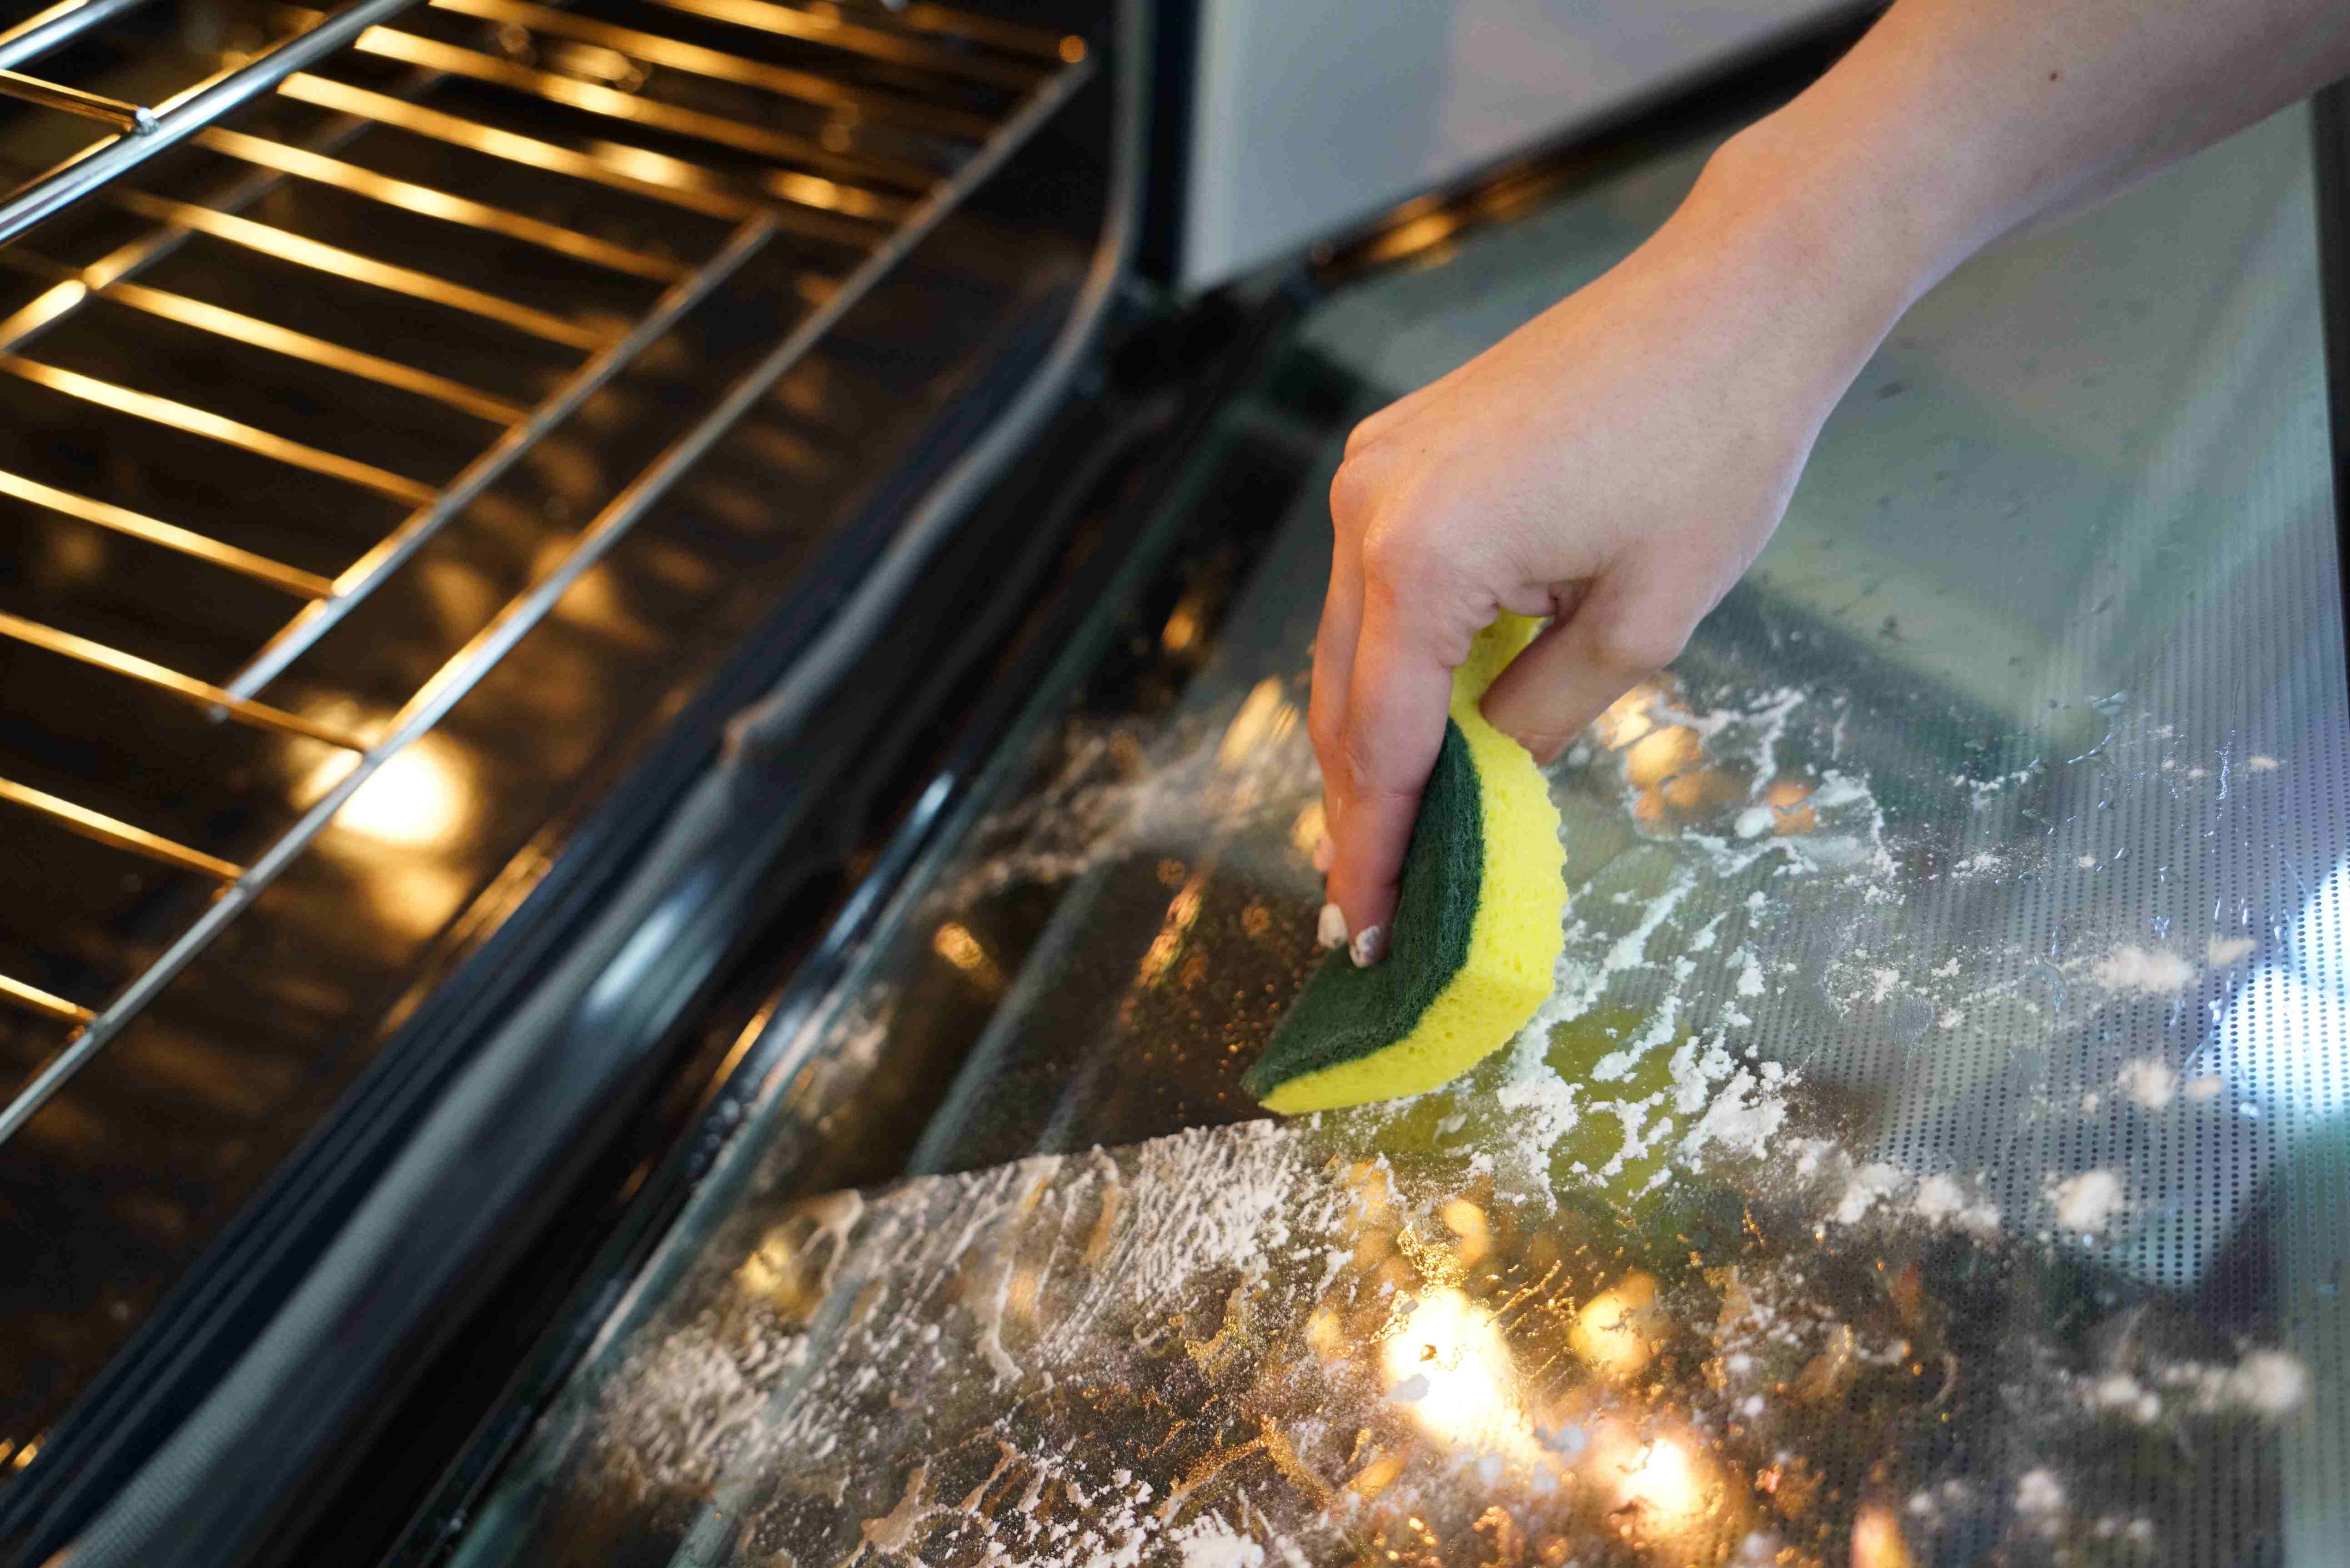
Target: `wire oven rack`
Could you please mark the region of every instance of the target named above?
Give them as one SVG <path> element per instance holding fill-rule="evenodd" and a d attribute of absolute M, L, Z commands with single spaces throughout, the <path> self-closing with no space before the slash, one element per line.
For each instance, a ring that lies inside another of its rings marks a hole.
<path fill-rule="evenodd" d="M 5 504 L 71 519 L 280 592 L 299 605 L 234 674 L 217 683 L 31 617 L 0 611 L 0 642 L 33 648 L 232 722 L 317 741 L 355 759 L 348 772 L 264 848 L 241 862 L 32 784 L 0 775 L 0 816 L 23 816 L 216 885 L 209 905 L 126 984 L 91 1005 L 0 971 L 0 1004 L 62 1029 L 56 1048 L 0 1110 L 0 1142 L 10 1137 L 297 858 L 369 777 L 440 721 L 837 321 L 1066 100 L 1092 68 L 1083 41 L 931 5 L 858 12 L 817 0 L 625 0 L 595 16 L 527 0 L 362 0 L 330 13 L 279 8 L 284 36 L 151 105 L 26 72 L 155 0 L 64 0 L 0 33 L 0 95 L 99 129 L 96 139 L 0 199 L 0 271 L 47 286 L 0 324 L 0 374 L 110 415 L 167 428 L 402 507 L 399 524 L 331 576 L 0 465 Z M 783 233 L 848 246 L 854 265 L 578 531 L 565 549 L 380 723 L 361 728 L 291 711 L 260 696 L 467 506 Z M 437 483 L 39 357 L 37 339 L 99 299 L 216 342 L 219 351 L 404 391 L 495 432 L 450 480 Z M 308 275 L 325 275 L 536 340 L 571 366 L 535 404 L 402 359 L 391 345 L 344 342 L 142 282 L 141 276 L 196 236 Z M 249 214 L 288 181 L 435 222 L 452 241 L 524 247 L 659 292 L 631 322 L 590 319 L 271 224 Z M 530 178 L 610 190 L 723 225 L 723 240 L 700 258 L 681 260 L 447 189 L 391 176 L 343 157 L 360 136 L 387 128 L 527 171 Z M 722 114 L 636 90 L 653 70 L 718 84 L 752 104 L 771 100 L 905 134 L 930 157 L 858 151 L 852 137 L 783 131 L 756 113 Z M 83 265 L 57 262 L 18 235 L 68 205 L 90 201 L 136 223 L 136 236 Z M 219 154 L 244 172 L 201 201 L 132 187 L 120 176 L 178 143 Z M 588 140 L 544 137 L 465 98 L 461 113 L 433 103 L 433 88 L 450 82 L 586 117 L 601 133 Z M 326 113 L 323 130 L 290 140 L 221 124 L 230 110 L 276 96 Z M 452 40 L 452 18 L 580 52 L 605 69 L 559 71 L 525 49 L 494 52 Z M 713 26 L 725 36 L 790 43 L 789 63 L 698 42 Z M 407 68 L 390 92 L 334 67 L 362 57 Z"/>

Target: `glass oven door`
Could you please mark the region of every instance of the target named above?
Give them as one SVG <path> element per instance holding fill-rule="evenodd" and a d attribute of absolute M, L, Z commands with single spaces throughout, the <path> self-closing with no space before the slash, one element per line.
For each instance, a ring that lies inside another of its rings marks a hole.
<path fill-rule="evenodd" d="M 1625 254 L 1673 207 L 1708 151 L 1689 144 L 1575 180 L 1509 223 L 1447 234 L 1320 296 L 1191 449 L 1123 568 L 837 982 L 775 1013 L 773 1068 L 692 1206 L 456 1539 L 455 1563 L 2334 1563 L 2350 1524 L 2350 1346 L 2341 1288 L 2350 1241 L 2350 741 L 2309 115 L 2291 111 L 2087 213 L 2002 242 L 1917 305 L 1828 423 L 1783 531 L 1669 675 L 1622 701 L 1553 771 L 1573 893 L 1555 993 L 1520 1038 L 1457 1083 L 1412 1101 L 1275 1122 L 1236 1086 L 1313 959 L 1318 785 L 1304 725 L 1308 652 L 1327 556 L 1326 484 L 1353 420 L 1462 360 Z"/>

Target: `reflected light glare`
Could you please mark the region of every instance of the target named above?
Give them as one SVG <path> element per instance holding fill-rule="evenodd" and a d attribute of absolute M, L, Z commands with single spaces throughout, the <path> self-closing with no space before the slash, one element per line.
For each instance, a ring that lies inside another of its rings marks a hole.
<path fill-rule="evenodd" d="M 2350 1105 L 2350 1000 L 2329 987 L 2313 984 L 2296 969 L 2265 963 L 2256 968 L 2224 1006 L 2184 1076 L 2220 1078 L 2233 1103 L 2251 1106 L 2264 1114 L 2314 1118 L 2336 1116 Z"/>
<path fill-rule="evenodd" d="M 1610 1419 L 1595 1429 L 1582 1471 L 1597 1491 L 1601 1511 L 1633 1523 L 1650 1547 L 1689 1550 L 1709 1536 L 1724 1545 L 1737 1534 L 1741 1511 L 1729 1495 L 1722 1469 L 1697 1437 L 1684 1430 L 1660 1432 L 1637 1429 L 1625 1422 Z"/>
<path fill-rule="evenodd" d="M 1448 1288 L 1428 1293 L 1399 1331 L 1382 1345 L 1381 1362 L 1390 1390 L 1423 1380 L 1425 1391 L 1402 1406 L 1430 1435 L 1450 1444 L 1492 1451 L 1532 1463 L 1543 1452 L 1515 1392 L 1516 1370 L 1501 1331 L 1488 1313 L 1471 1303 L 1460 1290 Z"/>
<path fill-rule="evenodd" d="M 1172 654 L 1181 654 L 1191 650 L 1199 643 L 1202 628 L 1203 606 L 1198 594 L 1189 594 L 1179 601 L 1162 629 L 1161 643 L 1165 650 Z"/>
<path fill-rule="evenodd" d="M 1164 922 L 1139 965 L 1137 984 L 1146 987 L 1157 983 L 1167 972 L 1182 950 L 1185 936 L 1198 918 L 1207 873 L 1195 873 L 1171 900 Z"/>
<path fill-rule="evenodd" d="M 1235 768 L 1259 747 L 1280 740 L 1295 726 L 1297 717 L 1295 707 L 1284 699 L 1279 679 L 1270 677 L 1259 682 L 1251 691 L 1229 726 L 1218 748 L 1218 762 L 1226 769 Z"/>
<path fill-rule="evenodd" d="M 1492 1239 L 1483 1211 L 1475 1204 L 1464 1199 L 1456 1199 L 1443 1205 L 1439 1216 L 1458 1239 L 1453 1255 L 1456 1265 L 1464 1270 L 1482 1261 L 1492 1249 Z"/>
<path fill-rule="evenodd" d="M 1640 1503 L 1653 1517 L 1669 1521 L 1698 1511 L 1703 1501 L 1703 1487 L 1686 1449 L 1673 1438 L 1660 1438 L 1648 1445 L 1639 1461 L 1627 1470 L 1621 1490 L 1625 1501 Z"/>
<path fill-rule="evenodd" d="M 1773 781 L 1764 793 L 1763 799 L 1773 809 L 1773 817 L 1772 832 L 1782 836 L 1799 835 L 1812 831 L 1817 825 L 1816 812 L 1807 803 L 1812 792 L 1810 785 L 1797 779 L 1781 778 Z"/>
<path fill-rule="evenodd" d="M 1637 1375 L 1649 1361 L 1654 1350 L 1638 1322 L 1655 1297 L 1655 1282 L 1649 1275 L 1635 1272 L 1616 1286 L 1596 1294 L 1577 1314 L 1568 1339 L 1575 1354 L 1601 1374 L 1618 1382 Z"/>
<path fill-rule="evenodd" d="M 1326 820 L 1323 802 L 1317 798 L 1304 807 L 1293 823 L 1290 832 L 1291 844 L 1302 854 L 1311 857 L 1326 835 Z"/>
<path fill-rule="evenodd" d="M 1604 711 L 1596 723 L 1602 743 L 1612 750 L 1620 749 L 1640 739 L 1656 727 L 1648 708 L 1659 693 L 1651 683 L 1645 682 L 1620 697 Z"/>
<path fill-rule="evenodd" d="M 1586 1472 L 1605 1492 L 1604 1511 L 1611 1514 L 1637 1508 L 1644 1530 L 1669 1535 L 1688 1529 L 1706 1518 L 1720 1484 L 1710 1464 L 1694 1454 L 1686 1440 L 1669 1435 L 1645 1439 L 1611 1422 L 1594 1443 L 1592 1463 Z"/>
<path fill-rule="evenodd" d="M 974 981 L 990 988 L 1000 988 L 1003 976 L 980 942 L 965 926 L 951 920 L 942 924 L 934 934 L 931 945 L 936 953 Z"/>
<path fill-rule="evenodd" d="M 472 809 L 470 766 L 460 749 L 443 737 L 428 733 L 390 759 L 346 801 L 335 819 L 338 827 L 390 844 L 418 847 L 448 843 L 457 838 L 471 820 Z"/>
<path fill-rule="evenodd" d="M 1852 1530 L 1850 1559 L 1851 1568 L 1916 1568 L 1916 1563 L 1894 1511 L 1883 1504 L 1866 1504 L 1856 1511 Z"/>
<path fill-rule="evenodd" d="M 1651 787 L 1704 760 L 1703 747 L 1695 731 L 1684 726 L 1676 725 L 1645 735 L 1627 751 L 1627 776 L 1636 786 Z"/>

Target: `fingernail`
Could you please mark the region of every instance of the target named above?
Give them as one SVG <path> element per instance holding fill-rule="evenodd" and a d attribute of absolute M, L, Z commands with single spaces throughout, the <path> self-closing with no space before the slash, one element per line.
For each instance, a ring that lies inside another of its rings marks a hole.
<path fill-rule="evenodd" d="M 1357 968 L 1367 968 L 1376 964 L 1386 955 L 1386 932 L 1381 926 L 1372 925 L 1355 936 L 1350 945 L 1350 956 Z"/>
<path fill-rule="evenodd" d="M 1347 944 L 1347 931 L 1343 913 L 1335 902 L 1326 902 L 1320 910 L 1317 937 L 1319 946 L 1326 950 L 1334 950 Z"/>
<path fill-rule="evenodd" d="M 1319 873 L 1326 876 L 1335 866 L 1335 843 L 1326 836 L 1318 840 L 1313 851 L 1312 859 L 1315 869 Z"/>

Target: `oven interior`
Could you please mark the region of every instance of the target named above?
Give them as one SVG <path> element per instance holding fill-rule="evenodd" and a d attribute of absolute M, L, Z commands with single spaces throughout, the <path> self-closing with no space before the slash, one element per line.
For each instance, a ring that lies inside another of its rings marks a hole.
<path fill-rule="evenodd" d="M 1084 278 L 1104 198 L 1097 39 L 951 8 L 709 0 L 299 6 L 225 0 L 68 0 L 1 30 L 0 357 L 0 798 L 10 895 L 0 902 L 0 1213 L 16 1262 L 0 1280 L 0 1540 L 88 1462 L 65 1432 L 103 1447 L 153 1364 L 100 1376 L 127 1345 L 169 1354 L 165 1303 L 244 1287 L 288 1262 L 289 1172 L 377 1087 L 409 1095 L 449 1066 L 406 1047 L 491 938 L 524 923 L 574 847 L 624 863 L 635 851 L 604 808 L 653 772 L 706 765 L 726 708 L 757 695 L 1035 362 Z"/>

